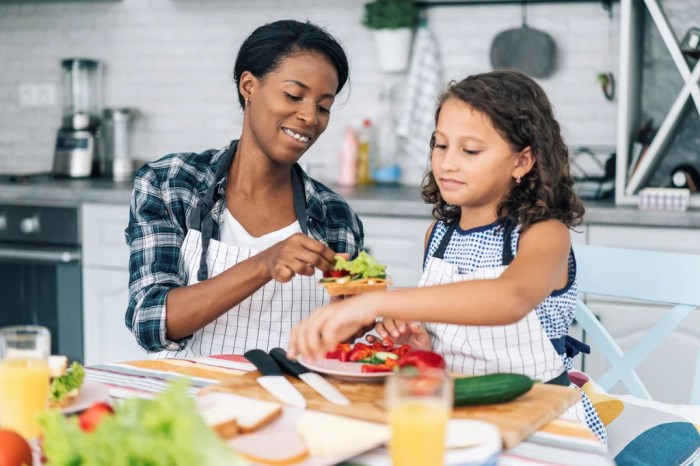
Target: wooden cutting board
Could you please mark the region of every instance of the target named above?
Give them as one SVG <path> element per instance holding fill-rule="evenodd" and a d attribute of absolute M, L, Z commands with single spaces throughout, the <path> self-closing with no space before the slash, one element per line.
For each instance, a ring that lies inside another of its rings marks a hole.
<path fill-rule="evenodd" d="M 537 383 L 529 392 L 513 401 L 499 404 L 456 408 L 453 412 L 452 418 L 476 419 L 491 422 L 500 428 L 504 448 L 511 448 L 557 417 L 580 399 L 580 391 L 571 388 Z M 384 384 L 340 381 L 331 377 L 325 378 L 351 401 L 351 405 L 343 406 L 330 403 L 299 379 L 287 377 L 306 399 L 308 408 L 314 410 L 381 423 L 386 423 L 386 412 L 383 407 L 384 397 Z M 278 401 L 259 385 L 255 379 L 261 375 L 255 371 L 226 379 L 218 384 L 203 388 L 199 393 L 216 392 L 229 392 L 242 396 L 273 401 Z"/>

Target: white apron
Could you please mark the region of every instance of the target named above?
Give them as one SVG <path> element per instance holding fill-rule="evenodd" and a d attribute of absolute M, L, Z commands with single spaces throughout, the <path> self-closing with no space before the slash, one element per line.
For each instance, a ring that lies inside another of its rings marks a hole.
<path fill-rule="evenodd" d="M 433 351 L 442 354 L 450 371 L 473 375 L 481 375 L 500 372 L 508 372 L 522 374 L 543 382 L 550 381 L 562 385 L 562 375 L 568 380 L 564 362 L 543 328 L 534 308 L 519 321 L 513 324 L 494 326 L 472 326 L 438 323 L 426 323 L 425 325 L 431 335 L 431 344 Z M 456 226 L 456 222 L 446 231 L 437 250 L 429 259 L 418 286 L 432 286 L 469 280 L 490 279 L 498 278 L 506 269 L 507 265 L 497 267 L 480 269 L 468 274 L 459 274 L 457 265 L 451 264 L 443 259 L 445 251 Z M 586 410 L 582 400 L 568 409 L 561 417 L 587 422 Z M 507 228 L 504 237 L 504 263 L 509 263 L 513 256 L 510 246 L 510 233 Z M 605 434 L 592 428 L 593 432 L 603 439 Z"/>
<path fill-rule="evenodd" d="M 194 333 L 184 349 L 177 351 L 163 351 L 155 354 L 155 358 L 182 358 L 223 354 L 242 354 L 251 349 L 269 350 L 276 347 L 287 348 L 292 327 L 305 318 L 315 309 L 330 301 L 323 287 L 317 284 L 323 274 L 318 269 L 313 276 L 295 275 L 287 284 L 272 280 L 224 314 Z M 213 193 L 219 180 L 223 177 L 231 162 L 236 147 L 234 143 L 220 163 L 214 182 L 192 212 L 188 223 L 190 227 L 180 250 L 180 267 L 188 276 L 188 285 L 193 285 L 204 279 L 218 275 L 236 264 L 253 256 L 261 251 L 233 246 L 211 239 L 212 224 L 211 211 Z M 295 165 L 292 170 L 292 183 L 295 211 L 303 233 L 308 234 L 306 222 L 306 204 L 302 176 Z M 202 267 L 202 256 L 203 244 L 206 249 L 206 267 Z"/>

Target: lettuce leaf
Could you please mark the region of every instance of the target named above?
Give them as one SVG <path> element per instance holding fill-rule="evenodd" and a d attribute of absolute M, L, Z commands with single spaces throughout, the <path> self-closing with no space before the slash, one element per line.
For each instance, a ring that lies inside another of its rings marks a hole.
<path fill-rule="evenodd" d="M 59 401 L 73 390 L 81 387 L 84 380 L 85 374 L 83 366 L 77 362 L 73 362 L 64 375 L 53 379 L 51 383 L 49 393 L 50 401 L 55 402 Z"/>
<path fill-rule="evenodd" d="M 361 251 L 356 258 L 351 261 L 349 261 L 340 256 L 335 256 L 335 270 L 345 270 L 349 271 L 351 275 L 360 278 L 386 278 L 386 266 L 378 264 L 374 258 L 364 251 Z"/>
<path fill-rule="evenodd" d="M 92 433 L 83 432 L 79 427 L 77 418 L 66 418 L 58 411 L 51 411 L 43 416 L 40 421 L 44 430 L 43 447 L 48 466 L 189 466 L 198 464 L 216 466 L 246 465 L 244 461 L 209 428 L 197 412 L 194 400 L 187 394 L 187 384 L 175 381 L 169 389 L 153 400 L 137 399 L 128 399 L 117 405 L 113 416 L 105 416 Z"/>

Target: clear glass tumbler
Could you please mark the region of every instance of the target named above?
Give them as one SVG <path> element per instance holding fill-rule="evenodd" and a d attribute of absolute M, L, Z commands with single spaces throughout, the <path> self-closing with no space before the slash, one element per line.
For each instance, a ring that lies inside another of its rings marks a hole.
<path fill-rule="evenodd" d="M 48 409 L 48 397 L 50 378 L 48 360 L 50 353 L 50 333 L 47 328 L 39 326 L 13 326 L 0 328 L 0 427 L 15 431 L 27 439 L 36 438 L 40 432 L 38 416 Z"/>
<path fill-rule="evenodd" d="M 445 371 L 435 369 L 409 372 L 401 371 L 392 375 L 387 381 L 386 394 L 391 432 L 391 440 L 390 447 L 393 466 L 412 466 L 443 465 L 446 427 L 452 408 L 453 392 L 451 379 Z"/>

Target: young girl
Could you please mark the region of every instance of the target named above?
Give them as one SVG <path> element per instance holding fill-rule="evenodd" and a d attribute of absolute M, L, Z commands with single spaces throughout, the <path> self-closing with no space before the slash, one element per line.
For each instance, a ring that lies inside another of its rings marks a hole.
<path fill-rule="evenodd" d="M 441 97 L 436 113 L 436 128 L 430 142 L 431 164 L 422 193 L 425 201 L 434 204 L 433 213 L 437 220 L 427 231 L 423 275 L 418 288 L 366 294 L 320 308 L 293 330 L 289 353 L 315 359 L 356 330 L 381 315 L 385 319 L 376 326 L 380 336 L 443 353 L 450 371 L 477 375 L 498 372 L 520 373 L 545 382 L 569 386 L 568 370 L 582 345 L 567 336 L 574 314 L 576 294 L 576 267 L 568 229 L 581 223 L 584 208 L 572 189 L 567 150 L 546 94 L 533 80 L 518 71 L 496 71 L 469 77 L 451 85 Z M 605 442 L 605 430 L 586 396 L 572 411 Z"/>

